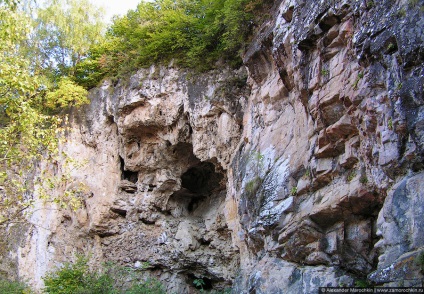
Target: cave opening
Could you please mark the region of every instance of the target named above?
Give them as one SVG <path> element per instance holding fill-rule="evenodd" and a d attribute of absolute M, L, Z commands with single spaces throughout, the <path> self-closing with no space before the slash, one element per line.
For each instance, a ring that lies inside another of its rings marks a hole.
<path fill-rule="evenodd" d="M 215 172 L 215 165 L 210 162 L 200 162 L 200 163 L 188 169 L 181 177 L 182 183 L 182 187 L 192 192 L 201 196 L 209 196 L 209 194 L 221 187 L 221 182 L 224 176 L 220 173 Z"/>
<path fill-rule="evenodd" d="M 217 170 L 215 163 L 209 162 L 202 162 L 198 161 L 184 172 L 181 177 L 181 189 L 173 194 L 170 199 L 170 202 L 182 208 L 186 213 L 183 214 L 191 214 L 199 208 L 205 200 L 216 195 L 220 195 L 220 192 L 225 189 L 224 173 L 219 170 L 219 165 Z"/>
<path fill-rule="evenodd" d="M 205 277 L 201 278 L 196 277 L 194 274 L 189 274 L 187 275 L 188 279 L 188 283 L 195 286 L 196 289 L 203 290 L 213 290 L 214 288 L 213 286 L 214 282 L 213 280 Z"/>
<path fill-rule="evenodd" d="M 119 155 L 120 161 L 121 179 L 122 180 L 127 180 L 135 184 L 138 180 L 138 172 L 136 172 L 130 171 L 125 169 L 125 163 L 124 159 L 120 156 Z"/>

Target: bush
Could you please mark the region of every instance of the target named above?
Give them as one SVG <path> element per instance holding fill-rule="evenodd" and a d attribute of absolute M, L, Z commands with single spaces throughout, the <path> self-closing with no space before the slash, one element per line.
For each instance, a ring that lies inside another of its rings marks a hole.
<path fill-rule="evenodd" d="M 90 103 L 87 97 L 88 93 L 83 87 L 76 84 L 68 78 L 62 78 L 59 82 L 57 87 L 54 91 L 47 93 L 46 97 L 47 101 L 46 102 L 46 106 L 51 109 L 63 108 L 71 106 L 75 106 L 78 107 L 84 104 Z"/>
<path fill-rule="evenodd" d="M 79 255 L 75 263 L 65 263 L 63 267 L 57 268 L 54 272 L 47 274 L 47 276 L 43 278 L 45 286 L 44 290 L 46 293 L 57 294 L 110 294 L 114 293 L 113 281 L 110 276 L 102 272 L 90 272 L 88 265 L 88 258 Z"/>
<path fill-rule="evenodd" d="M 166 292 L 163 288 L 163 285 L 158 281 L 154 279 L 149 279 L 144 282 L 138 283 L 133 284 L 126 292 L 125 290 L 125 294 L 166 294 Z"/>
<path fill-rule="evenodd" d="M 112 263 L 106 263 L 101 271 L 91 271 L 88 265 L 88 258 L 79 255 L 75 263 L 65 263 L 63 267 L 58 268 L 43 278 L 45 285 L 44 293 L 55 294 L 136 294 L 166 294 L 161 283 L 154 279 L 148 279 L 145 281 L 139 281 L 135 271 L 130 268 L 117 266 Z"/>
<path fill-rule="evenodd" d="M 0 279 L 0 293 L 15 294 L 26 294 L 31 293 L 30 289 L 24 284 L 20 282 L 6 280 Z"/>

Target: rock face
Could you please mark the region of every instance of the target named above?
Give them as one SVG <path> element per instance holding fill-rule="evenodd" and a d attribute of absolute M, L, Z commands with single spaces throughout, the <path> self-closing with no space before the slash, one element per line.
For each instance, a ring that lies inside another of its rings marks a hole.
<path fill-rule="evenodd" d="M 319 286 L 354 285 L 356 281 L 366 279 L 378 285 L 422 285 L 421 266 L 415 262 L 424 249 L 424 170 L 424 94 L 424 5 L 419 1 L 325 1 L 284 0 L 273 3 L 269 19 L 259 28 L 244 55 L 244 67 L 238 71 L 224 70 L 199 75 L 169 67 L 150 67 L 113 86 L 109 81 L 91 92 L 91 105 L 72 115 L 69 139 L 64 149 L 70 156 L 86 163 L 71 173 L 75 182 L 84 184 L 84 207 L 75 212 L 37 210 L 30 220 L 37 225 L 28 230 L 26 243 L 22 239 L 14 257 L 18 264 L 19 274 L 41 288 L 40 277 L 54 265 L 72 258 L 75 252 L 92 252 L 94 263 L 112 260 L 144 271 L 159 278 L 171 293 L 193 293 L 193 279 L 203 278 L 206 290 L 232 288 L 234 293 L 317 293 Z"/>

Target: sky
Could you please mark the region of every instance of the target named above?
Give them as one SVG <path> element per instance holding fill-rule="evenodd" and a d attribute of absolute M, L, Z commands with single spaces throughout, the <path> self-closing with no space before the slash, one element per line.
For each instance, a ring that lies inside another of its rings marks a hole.
<path fill-rule="evenodd" d="M 137 6 L 141 1 L 142 0 L 89 0 L 95 5 L 104 7 L 106 11 L 106 16 L 105 22 L 110 23 L 111 18 L 115 15 L 125 15 L 128 10 L 131 9 L 135 9 Z"/>

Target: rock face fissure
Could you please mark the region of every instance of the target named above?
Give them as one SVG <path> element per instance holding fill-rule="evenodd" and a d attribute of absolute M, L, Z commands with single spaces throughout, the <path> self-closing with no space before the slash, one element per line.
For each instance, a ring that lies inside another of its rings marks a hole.
<path fill-rule="evenodd" d="M 223 290 L 231 286 L 233 293 L 318 293 L 318 286 L 352 286 L 366 278 L 370 284 L 390 286 L 422 286 L 423 266 L 416 261 L 424 251 L 424 98 L 424 4 L 419 1 L 396 0 L 373 1 L 340 0 L 330 1 L 279 0 L 273 2 L 270 10 L 262 13 L 269 16 L 256 31 L 243 55 L 244 65 L 240 70 L 225 69 L 198 74 L 172 67 L 151 66 L 114 85 L 106 82 L 91 91 L 91 104 L 71 117 L 68 142 L 63 148 L 72 157 L 88 163 L 72 171 L 72 178 L 88 187 L 82 194 L 84 206 L 76 212 L 52 210 L 39 203 L 29 220 L 33 224 L 3 252 L 5 263 L 14 259 L 20 278 L 28 278 L 37 288 L 42 286 L 40 277 L 54 265 L 72 259 L 76 252 L 91 252 L 93 266 L 109 259 L 140 270 L 141 275 L 156 277 L 164 283 L 169 293 L 196 293 L 194 280 L 203 278 L 205 290 Z"/>

